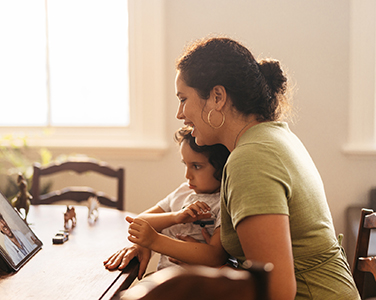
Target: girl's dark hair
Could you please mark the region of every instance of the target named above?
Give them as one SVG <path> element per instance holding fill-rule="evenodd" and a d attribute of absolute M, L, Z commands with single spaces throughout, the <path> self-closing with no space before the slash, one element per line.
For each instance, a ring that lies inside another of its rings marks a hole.
<path fill-rule="evenodd" d="M 208 159 L 209 163 L 216 169 L 213 175 L 215 179 L 221 182 L 223 169 L 228 157 L 230 152 L 225 146 L 221 144 L 198 146 L 195 141 L 195 138 L 191 135 L 192 129 L 191 127 L 185 126 L 175 132 L 174 139 L 180 146 L 184 140 L 187 141 L 192 150 L 196 152 L 204 154 Z"/>
<path fill-rule="evenodd" d="M 187 85 L 195 89 L 201 98 L 208 99 L 210 95 L 210 91 L 217 85 L 222 85 L 231 99 L 234 107 L 241 113 L 246 116 L 250 114 L 255 114 L 258 121 L 273 121 L 281 119 L 285 113 L 290 110 L 290 104 L 286 96 L 287 84 L 287 78 L 282 70 L 279 61 L 270 59 L 262 60 L 258 63 L 248 49 L 236 41 L 223 37 L 216 37 L 196 41 L 187 48 L 178 60 L 176 64 L 176 69 L 181 72 L 182 78 Z"/>

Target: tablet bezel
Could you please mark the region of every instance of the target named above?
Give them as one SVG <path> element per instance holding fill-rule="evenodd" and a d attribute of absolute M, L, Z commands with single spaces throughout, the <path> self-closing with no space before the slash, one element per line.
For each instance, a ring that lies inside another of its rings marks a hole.
<path fill-rule="evenodd" d="M 41 249 L 43 244 L 20 215 L 11 205 L 7 199 L 0 193 L 0 212 L 10 228 L 9 222 L 14 227 L 10 229 L 21 231 L 25 236 L 27 236 L 29 241 L 33 241 L 36 247 L 31 250 L 22 260 L 17 263 L 13 261 L 5 247 L 5 243 L 0 242 L 0 269 L 1 269 L 7 272 L 17 271 L 24 265 Z M 4 234 L 0 232 L 0 236 Z"/>

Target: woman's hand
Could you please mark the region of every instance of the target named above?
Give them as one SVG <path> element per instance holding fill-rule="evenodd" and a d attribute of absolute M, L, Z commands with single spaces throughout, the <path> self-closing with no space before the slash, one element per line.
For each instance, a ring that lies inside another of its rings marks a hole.
<path fill-rule="evenodd" d="M 208 205 L 204 202 L 200 201 L 196 201 L 183 209 L 176 213 L 176 223 L 179 224 L 184 223 L 188 223 L 203 219 L 211 218 L 211 213 L 209 212 L 211 209 L 209 205 Z"/>
<path fill-rule="evenodd" d="M 124 269 L 134 257 L 138 257 L 137 258 L 140 264 L 139 272 L 138 275 L 138 279 L 141 279 L 146 270 L 148 264 L 151 256 L 151 252 L 149 249 L 136 245 L 132 245 L 132 246 L 124 248 L 111 255 L 108 259 L 103 262 L 105 267 L 110 270 L 119 269 Z"/>
<path fill-rule="evenodd" d="M 126 220 L 130 223 L 128 231 L 129 235 L 128 240 L 140 246 L 145 247 L 151 249 L 152 245 L 157 239 L 159 235 L 151 225 L 146 221 L 142 219 L 138 218 L 133 218 L 128 216 L 127 215 Z"/>

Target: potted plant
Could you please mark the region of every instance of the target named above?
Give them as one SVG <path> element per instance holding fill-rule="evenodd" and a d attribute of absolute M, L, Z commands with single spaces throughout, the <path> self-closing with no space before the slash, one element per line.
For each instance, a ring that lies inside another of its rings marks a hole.
<path fill-rule="evenodd" d="M 5 186 L 1 186 L 2 192 L 6 198 L 10 201 L 18 192 L 17 177 L 20 172 L 23 175 L 27 182 L 29 190 L 31 187 L 31 183 L 33 172 L 33 163 L 38 162 L 43 165 L 51 162 L 52 156 L 51 152 L 45 148 L 41 148 L 37 151 L 32 151 L 27 144 L 27 137 L 23 136 L 16 136 L 12 134 L 0 137 L 0 174 L 5 180 Z M 43 189 L 48 192 L 51 183 L 46 183 Z"/>

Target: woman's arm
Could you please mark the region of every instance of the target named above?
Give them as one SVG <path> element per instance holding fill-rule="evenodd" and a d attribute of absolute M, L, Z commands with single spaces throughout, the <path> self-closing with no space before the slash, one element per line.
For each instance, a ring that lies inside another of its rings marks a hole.
<path fill-rule="evenodd" d="M 237 225 L 236 229 L 244 254 L 247 259 L 266 263 L 270 262 L 274 264 L 274 268 L 271 273 L 269 288 L 271 300 L 294 300 L 296 292 L 296 282 L 294 268 L 292 249 L 292 245 L 290 233 L 289 218 L 287 215 L 258 215 L 248 217 L 243 220 Z"/>
<path fill-rule="evenodd" d="M 157 233 L 145 220 L 137 218 L 133 219 L 127 216 L 127 221 L 131 223 L 128 231 L 130 235 L 128 238 L 131 242 L 150 249 L 156 252 L 169 256 L 186 263 L 191 264 L 197 264 L 215 267 L 223 265 L 226 261 L 228 256 L 221 244 L 220 239 L 220 228 L 215 229 L 215 230 L 209 244 L 201 243 L 187 242 L 173 239 L 162 234 Z"/>

